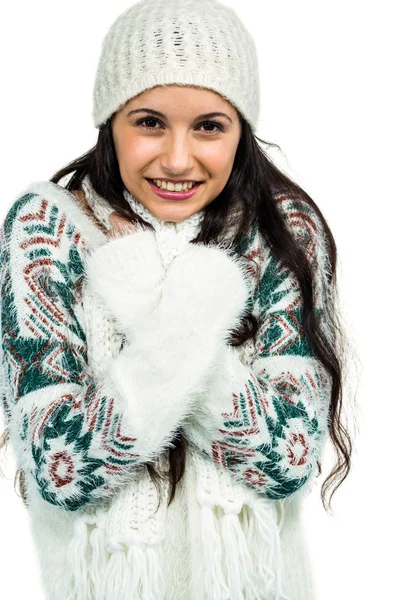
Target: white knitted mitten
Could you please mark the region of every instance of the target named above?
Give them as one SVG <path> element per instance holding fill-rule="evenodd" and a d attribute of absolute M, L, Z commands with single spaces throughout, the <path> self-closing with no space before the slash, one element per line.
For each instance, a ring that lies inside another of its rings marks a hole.
<path fill-rule="evenodd" d="M 217 337 L 221 340 L 228 336 L 229 330 L 237 327 L 240 323 L 250 291 L 250 284 L 246 271 L 246 264 L 241 258 L 220 247 L 200 244 L 192 244 L 173 260 L 166 274 L 162 287 L 162 296 L 158 307 L 150 319 L 151 330 L 157 324 L 168 322 L 170 328 L 175 327 L 186 332 L 187 338 L 193 342 L 201 338 Z"/>
<path fill-rule="evenodd" d="M 95 289 L 126 331 L 128 343 L 110 365 L 105 376 L 122 397 L 128 399 L 128 407 L 135 430 L 139 432 L 137 450 L 141 457 L 156 456 L 168 444 L 176 429 L 194 409 L 195 397 L 203 387 L 217 356 L 226 343 L 230 328 L 238 327 L 249 292 L 244 263 L 221 248 L 201 245 L 192 245 L 173 260 L 164 277 L 157 255 L 153 234 L 140 232 L 111 242 L 96 251 L 89 260 L 87 272 L 90 284 Z"/>
<path fill-rule="evenodd" d="M 159 301 L 161 293 L 161 285 L 165 272 L 159 253 L 154 233 L 149 230 L 141 230 L 112 240 L 94 250 L 87 260 L 86 265 L 87 282 L 89 287 L 102 301 L 126 333 L 133 332 L 154 310 Z"/>

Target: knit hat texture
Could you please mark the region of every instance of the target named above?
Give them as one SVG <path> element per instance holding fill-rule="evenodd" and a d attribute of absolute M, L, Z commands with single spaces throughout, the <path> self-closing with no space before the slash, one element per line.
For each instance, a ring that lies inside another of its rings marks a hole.
<path fill-rule="evenodd" d="M 215 91 L 236 107 L 255 131 L 259 113 L 259 85 L 257 52 L 253 39 L 234 10 L 214 0 L 141 0 L 122 13 L 112 24 L 103 41 L 93 91 L 93 125 L 98 128 L 130 99 L 155 86 L 172 84 L 198 86 Z"/>

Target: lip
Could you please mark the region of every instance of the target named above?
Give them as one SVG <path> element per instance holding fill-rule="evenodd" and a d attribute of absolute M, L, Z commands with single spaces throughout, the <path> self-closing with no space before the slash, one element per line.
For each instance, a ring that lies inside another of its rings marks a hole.
<path fill-rule="evenodd" d="M 161 189 L 150 180 L 146 179 L 152 191 L 160 197 L 170 200 L 182 200 L 187 199 L 193 196 L 197 191 L 202 183 L 198 183 L 192 186 L 190 190 L 182 192 L 175 192 Z"/>

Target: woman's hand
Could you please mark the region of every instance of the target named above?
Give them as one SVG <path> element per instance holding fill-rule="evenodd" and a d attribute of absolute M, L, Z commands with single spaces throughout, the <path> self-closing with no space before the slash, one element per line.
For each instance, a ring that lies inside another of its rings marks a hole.
<path fill-rule="evenodd" d="M 242 257 L 217 246 L 201 244 L 191 244 L 188 249 L 176 257 L 168 268 L 163 284 L 163 293 L 159 308 L 159 318 L 170 327 L 190 332 L 197 338 L 201 336 L 237 328 L 241 323 L 241 318 L 247 310 L 247 301 L 251 293 L 251 281 L 247 263 Z"/>
<path fill-rule="evenodd" d="M 132 222 L 118 214 L 115 210 L 109 216 L 109 221 L 112 228 L 107 232 L 107 236 L 112 238 L 116 238 L 136 232 L 137 228 Z"/>
<path fill-rule="evenodd" d="M 93 293 L 99 297 L 115 318 L 128 337 L 145 323 L 158 304 L 161 294 L 161 288 L 165 273 L 159 253 L 154 233 L 137 226 L 127 219 L 118 215 L 115 211 L 110 213 L 108 217 L 111 229 L 106 233 L 110 241 L 93 249 L 86 260 L 86 273 L 89 286 Z"/>

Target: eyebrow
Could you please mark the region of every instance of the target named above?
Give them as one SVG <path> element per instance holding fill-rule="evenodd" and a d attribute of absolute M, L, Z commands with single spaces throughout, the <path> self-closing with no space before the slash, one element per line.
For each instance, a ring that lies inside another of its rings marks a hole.
<path fill-rule="evenodd" d="M 168 120 L 167 116 L 162 113 L 162 112 L 155 110 L 147 108 L 140 108 L 129 111 L 127 114 L 127 118 L 133 114 L 140 112 L 146 112 L 156 116 L 158 116 Z M 206 119 L 217 117 L 224 117 L 233 123 L 232 119 L 224 113 L 220 112 L 210 112 L 212 113 L 207 113 L 199 115 L 195 120 Z"/>

